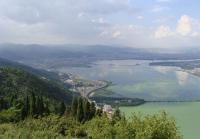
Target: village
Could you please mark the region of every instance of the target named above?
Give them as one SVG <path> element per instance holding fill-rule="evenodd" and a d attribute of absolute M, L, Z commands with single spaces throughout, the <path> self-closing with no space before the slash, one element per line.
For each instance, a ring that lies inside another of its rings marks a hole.
<path fill-rule="evenodd" d="M 112 118 L 112 114 L 113 115 L 115 110 L 112 106 L 105 103 L 100 105 L 97 104 L 96 101 L 89 99 L 94 95 L 94 91 L 98 90 L 99 89 L 104 88 L 108 86 L 108 82 L 107 81 L 97 80 L 88 80 L 84 79 L 79 76 L 75 75 L 71 73 L 59 73 L 59 78 L 60 76 L 61 81 L 70 86 L 70 90 L 76 92 L 80 93 L 81 96 L 88 99 L 90 103 L 91 102 L 95 103 L 96 109 L 102 109 L 103 113 L 107 113 L 105 114 L 110 118 Z"/>

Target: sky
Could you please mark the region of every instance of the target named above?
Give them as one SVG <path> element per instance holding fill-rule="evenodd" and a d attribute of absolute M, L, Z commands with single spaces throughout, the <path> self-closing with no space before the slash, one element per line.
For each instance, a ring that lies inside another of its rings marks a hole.
<path fill-rule="evenodd" d="M 125 46 L 143 48 L 152 48 L 150 47 L 161 48 L 198 47 L 200 43 L 200 7 L 199 9 L 200 1 L 198 0 L 0 0 L 0 43 L 48 44 L 102 44 L 118 46 Z"/>

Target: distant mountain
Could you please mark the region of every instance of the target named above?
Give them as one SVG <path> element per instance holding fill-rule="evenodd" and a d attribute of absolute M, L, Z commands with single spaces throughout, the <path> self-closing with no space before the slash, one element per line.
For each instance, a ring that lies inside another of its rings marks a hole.
<path fill-rule="evenodd" d="M 31 45 L 13 44 L 0 44 L 0 57 L 8 59 L 17 61 L 36 68 L 51 69 L 56 67 L 69 66 L 88 66 L 89 63 L 99 60 L 122 59 L 133 59 L 148 60 L 183 59 L 191 59 L 200 58 L 199 52 L 193 51 L 174 51 L 169 52 L 165 50 L 157 49 L 144 49 L 125 47 L 118 47 L 103 45 L 90 45 L 92 46 L 82 45 L 69 44 L 63 45 L 47 45 L 49 46 L 33 44 Z"/>

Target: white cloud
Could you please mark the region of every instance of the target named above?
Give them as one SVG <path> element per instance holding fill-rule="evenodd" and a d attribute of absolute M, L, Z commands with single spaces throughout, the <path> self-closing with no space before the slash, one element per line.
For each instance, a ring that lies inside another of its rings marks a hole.
<path fill-rule="evenodd" d="M 193 37 L 198 37 L 200 35 L 199 32 L 194 32 L 190 35 Z"/>
<path fill-rule="evenodd" d="M 183 36 L 187 36 L 190 32 L 191 34 L 192 29 L 192 25 L 190 17 L 186 15 L 185 15 L 181 16 L 181 17 L 178 21 L 176 30 L 177 32 L 178 33 Z"/>
<path fill-rule="evenodd" d="M 108 24 L 108 20 L 107 22 L 104 18 L 100 17 L 101 18 L 95 19 L 90 20 L 94 23 L 104 24 Z"/>
<path fill-rule="evenodd" d="M 0 18 L 1 22 L 0 31 L 0 43 L 5 42 L 28 43 L 47 43 L 52 43 L 55 39 L 55 43 L 58 43 L 59 38 L 61 39 L 60 43 L 83 43 L 87 42 L 91 44 L 99 42 L 99 34 L 111 25 L 106 19 L 110 17 L 114 14 L 121 13 L 124 15 L 135 12 L 135 8 L 130 4 L 129 0 L 99 0 L 101 1 L 93 0 L 80 0 L 76 1 L 72 0 L 57 0 L 59 1 L 51 0 L 12 0 L 0 0 Z M 32 33 L 37 31 L 36 35 Z M 40 38 L 45 38 L 45 39 L 37 39 Z M 10 23 L 12 20 L 13 24 Z M 44 35 L 41 37 L 42 34 L 46 34 Z M 37 27 L 38 25 L 41 25 L 37 28 Z M 6 20 L 3 19 L 6 18 Z"/>
<path fill-rule="evenodd" d="M 174 15 L 171 19 L 170 15 L 163 16 L 163 13 L 171 7 L 166 7 L 167 3 L 156 3 L 159 2 L 167 2 L 173 0 L 156 0 L 150 3 L 153 5 L 139 4 L 137 6 L 137 2 L 130 0 L 77 0 L 79 1 L 71 0 L 22 0 L 0 0 L 0 43 L 5 42 L 28 43 L 69 43 L 92 44 L 100 43 L 105 44 L 116 44 L 129 45 L 135 47 L 145 47 L 158 46 L 170 43 L 174 45 L 178 42 L 177 38 L 183 38 L 192 44 L 193 44 L 193 40 L 189 40 L 195 38 L 197 43 L 200 35 L 200 26 L 199 21 L 186 15 L 180 18 L 177 24 L 173 22 L 177 15 Z M 156 22 L 152 22 L 159 17 L 164 17 Z M 178 44 L 179 45 L 186 43 L 181 40 Z M 155 24 L 159 26 L 155 30 Z M 139 20 L 144 23 L 139 24 Z M 164 40 L 168 43 L 163 43 Z M 149 10 L 153 10 L 150 13 Z M 166 38 L 168 39 L 161 39 Z"/>
<path fill-rule="evenodd" d="M 155 33 L 155 35 L 154 33 L 156 39 L 159 39 L 171 36 L 173 33 L 170 28 L 171 27 L 164 25 L 159 26 L 156 30 Z"/>
<path fill-rule="evenodd" d="M 115 31 L 112 35 L 113 38 L 118 38 L 121 34 L 121 32 L 119 31 Z"/>
<path fill-rule="evenodd" d="M 182 39 L 186 39 L 186 37 L 190 38 L 191 37 L 198 37 L 200 33 L 200 22 L 198 20 L 191 17 L 187 15 L 183 15 L 178 19 L 177 24 L 175 30 L 172 30 L 169 26 L 165 25 L 162 25 L 158 27 L 155 31 L 154 35 L 156 39 L 159 39 L 169 37 L 179 37 L 177 38 L 185 37 Z"/>

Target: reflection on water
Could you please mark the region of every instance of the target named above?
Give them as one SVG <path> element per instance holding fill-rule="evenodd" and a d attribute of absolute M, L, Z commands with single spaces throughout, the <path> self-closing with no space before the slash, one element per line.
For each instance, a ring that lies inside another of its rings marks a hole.
<path fill-rule="evenodd" d="M 111 81 L 115 84 L 106 89 L 113 91 L 122 96 L 129 97 L 135 97 L 142 98 L 146 100 L 195 100 L 200 99 L 200 88 L 199 84 L 200 82 L 200 78 L 187 73 L 183 71 L 179 68 L 173 67 L 151 66 L 148 65 L 149 61 L 127 60 L 112 60 L 110 61 L 101 61 L 97 62 L 90 68 L 79 68 L 81 67 L 73 68 L 65 68 L 59 69 L 60 71 L 69 72 L 80 75 L 84 78 L 93 79 L 103 80 L 107 80 Z"/>
<path fill-rule="evenodd" d="M 174 67 L 160 66 L 154 66 L 153 68 L 154 70 L 164 74 L 166 74 L 175 70 L 178 70 L 179 68 Z"/>
<path fill-rule="evenodd" d="M 176 71 L 176 75 L 178 80 L 179 85 L 183 85 L 182 86 L 186 85 L 187 81 L 188 81 L 189 75 L 187 72 L 180 71 Z"/>

